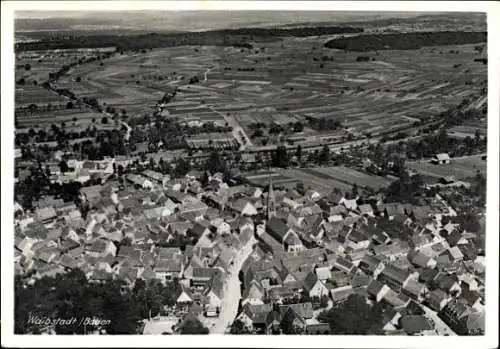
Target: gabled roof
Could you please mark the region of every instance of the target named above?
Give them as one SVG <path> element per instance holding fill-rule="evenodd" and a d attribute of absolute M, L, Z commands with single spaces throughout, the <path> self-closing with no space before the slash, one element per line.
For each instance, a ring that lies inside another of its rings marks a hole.
<path fill-rule="evenodd" d="M 41 221 L 54 218 L 57 216 L 57 213 L 54 207 L 44 207 L 46 208 L 37 209 L 36 212 L 36 220 Z"/>
<path fill-rule="evenodd" d="M 360 262 L 360 266 L 364 267 L 364 269 L 365 269 L 371 273 L 373 273 L 380 263 L 381 261 L 379 257 L 368 254 L 365 254 Z"/>
<path fill-rule="evenodd" d="M 450 155 L 449 157 L 448 153 L 438 153 L 440 154 L 436 154 L 436 158 L 440 161 L 446 160 L 450 160 Z"/>
<path fill-rule="evenodd" d="M 257 305 L 249 304 L 245 305 L 244 312 L 252 321 L 253 325 L 258 325 L 265 324 L 267 316 L 272 310 L 272 305 L 268 303 L 269 304 L 263 304 Z"/>
<path fill-rule="evenodd" d="M 368 294 L 375 296 L 381 291 L 384 285 L 382 283 L 375 279 L 372 279 L 369 284 L 368 283 L 367 290 Z"/>
<path fill-rule="evenodd" d="M 281 307 L 287 307 L 293 309 L 301 318 L 305 319 L 309 319 L 313 317 L 313 307 L 311 302 L 307 302 L 303 303 L 299 303 L 287 305 Z"/>
<path fill-rule="evenodd" d="M 359 211 L 363 214 L 373 213 L 373 209 L 371 205 L 369 204 L 363 204 L 358 206 Z"/>
<path fill-rule="evenodd" d="M 400 324 L 403 329 L 406 333 L 410 335 L 422 332 L 423 331 L 429 331 L 435 329 L 430 322 L 425 316 L 417 315 L 404 315 L 400 320 Z"/>
<path fill-rule="evenodd" d="M 271 217 L 268 222 L 267 225 L 267 229 L 273 237 L 275 237 L 279 242 L 283 242 L 283 238 L 284 239 L 286 234 L 290 228 L 286 225 L 284 221 L 280 219 L 275 217 Z"/>
<path fill-rule="evenodd" d="M 180 272 L 182 269 L 182 264 L 181 260 L 178 260 L 173 259 L 169 260 L 159 260 L 155 263 L 154 270 L 156 272 Z"/>
<path fill-rule="evenodd" d="M 221 278 L 220 274 L 214 274 L 205 292 L 210 291 L 214 293 L 218 298 L 222 300 L 224 296 L 224 283 Z"/>
<path fill-rule="evenodd" d="M 409 272 L 401 269 L 392 265 L 386 265 L 386 267 L 382 270 L 381 275 L 383 275 L 390 279 L 397 281 L 402 284 L 409 276 Z"/>
<path fill-rule="evenodd" d="M 309 272 L 304 280 L 303 285 L 304 289 L 308 292 L 312 289 L 319 279 L 318 278 L 315 273 L 311 271 L 312 272 Z"/>

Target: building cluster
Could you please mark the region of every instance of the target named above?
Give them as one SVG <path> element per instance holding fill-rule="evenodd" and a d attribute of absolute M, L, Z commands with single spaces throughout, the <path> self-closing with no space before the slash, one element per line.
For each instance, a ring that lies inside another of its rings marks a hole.
<path fill-rule="evenodd" d="M 352 294 L 362 295 L 370 303 L 382 303 L 390 311 L 384 329 L 388 333 L 422 334 L 440 332 L 439 324 L 458 333 L 481 331 L 484 326 L 484 258 L 478 255 L 474 242 L 476 234 L 462 230 L 457 224 L 442 223 L 442 218 L 455 212 L 442 200 L 435 198 L 426 207 L 383 202 L 382 196 L 349 197 L 337 192 L 326 194 L 310 189 L 300 193 L 296 190 L 274 190 L 270 179 L 266 188 L 227 184 L 220 173 L 208 174 L 193 170 L 180 179 L 170 179 L 168 175 L 147 170 L 139 174 L 126 174 L 124 183 L 114 180 L 81 188 L 80 199 L 90 209 L 84 213 L 74 203 L 47 196 L 37 202 L 35 212 L 26 212 L 16 204 L 15 251 L 15 272 L 31 282 L 46 276 L 53 276 L 77 268 L 83 271 L 91 282 L 120 279 L 125 287 L 133 287 L 137 279 L 180 280 L 182 290 L 177 299 L 177 308 L 194 315 L 217 316 L 224 310 L 229 275 L 237 275 L 242 282 L 242 296 L 237 317 L 252 331 L 268 333 L 288 331 L 292 328 L 311 333 L 328 333 L 330 326 L 317 320 L 319 312 L 342 303 Z M 235 267 L 247 253 L 249 248 L 251 252 L 240 270 Z"/>
<path fill-rule="evenodd" d="M 477 234 L 465 231 L 457 224 L 445 222 L 444 216 L 454 215 L 454 210 L 438 197 L 425 206 L 396 203 L 385 203 L 377 196 L 366 198 L 347 198 L 341 194 L 333 193 L 325 197 L 309 189 L 303 196 L 294 191 L 276 192 L 271 203 L 276 207 L 266 224 L 266 229 L 256 229 L 260 246 L 244 266 L 242 309 L 237 318 L 243 321 L 248 330 L 263 333 L 284 333 L 329 333 L 329 325 L 318 321 L 318 312 L 338 306 L 354 294 L 364 297 L 371 304 L 380 303 L 385 310 L 383 331 L 387 334 L 423 335 L 428 334 L 475 334 L 484 332 L 484 257 L 479 255 L 474 242 Z M 312 307 L 313 312 L 303 311 Z"/>

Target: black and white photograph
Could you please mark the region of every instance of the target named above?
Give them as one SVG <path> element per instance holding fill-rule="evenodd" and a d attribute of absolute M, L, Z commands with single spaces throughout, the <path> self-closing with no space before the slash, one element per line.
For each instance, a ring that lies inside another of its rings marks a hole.
<path fill-rule="evenodd" d="M 446 2 L 418 6 L 417 2 L 287 2 L 190 2 L 162 1 L 50 2 L 2 2 L 2 345 L 127 346 L 187 346 L 362 347 L 441 346 L 496 347 L 498 343 L 498 130 L 499 106 L 498 3 Z"/>

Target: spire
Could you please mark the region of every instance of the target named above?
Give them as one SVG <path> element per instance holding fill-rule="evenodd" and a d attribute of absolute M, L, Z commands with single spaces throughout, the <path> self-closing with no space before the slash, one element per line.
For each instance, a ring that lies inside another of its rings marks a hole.
<path fill-rule="evenodd" d="M 269 220 L 271 217 L 276 215 L 275 208 L 275 201 L 272 184 L 271 174 L 270 173 L 269 178 L 268 194 L 267 201 L 267 219 Z"/>

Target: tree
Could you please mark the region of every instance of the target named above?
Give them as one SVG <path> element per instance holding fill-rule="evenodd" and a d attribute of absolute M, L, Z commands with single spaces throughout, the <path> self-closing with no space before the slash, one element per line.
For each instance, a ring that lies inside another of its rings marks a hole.
<path fill-rule="evenodd" d="M 236 319 L 231 326 L 230 330 L 230 334 L 250 334 L 252 333 L 242 321 L 238 319 Z"/>
<path fill-rule="evenodd" d="M 183 334 L 207 334 L 209 333 L 209 329 L 203 326 L 203 325 L 197 318 L 190 316 L 181 324 L 180 333 Z"/>
<path fill-rule="evenodd" d="M 321 312 L 318 317 L 319 321 L 328 323 L 333 334 L 349 334 L 356 335 L 383 334 L 382 329 L 384 325 L 383 320 L 383 309 L 379 302 L 372 306 L 367 304 L 364 297 L 353 293 L 345 302 L 338 306 L 326 311 Z"/>
<path fill-rule="evenodd" d="M 297 149 L 295 154 L 296 156 L 298 161 L 300 162 L 302 158 L 302 148 L 300 144 L 297 147 Z"/>
<path fill-rule="evenodd" d="M 296 189 L 299 194 L 304 195 L 305 191 L 304 183 L 302 182 L 297 182 L 295 189 Z"/>
<path fill-rule="evenodd" d="M 330 150 L 328 146 L 326 145 L 324 145 L 319 155 L 319 162 L 322 164 L 327 164 L 330 160 Z"/>
<path fill-rule="evenodd" d="M 176 177 L 180 177 L 183 176 L 189 172 L 190 168 L 190 164 L 182 158 L 177 158 L 175 164 L 175 173 Z"/>
<path fill-rule="evenodd" d="M 59 166 L 62 173 L 68 172 L 69 171 L 69 167 L 66 161 L 64 159 L 60 161 Z"/>
<path fill-rule="evenodd" d="M 108 118 L 107 117 L 103 117 L 101 121 L 103 125 L 104 124 L 107 124 L 108 122 Z"/>
<path fill-rule="evenodd" d="M 357 183 L 354 183 L 352 189 L 352 193 L 353 197 L 356 197 L 357 196 L 359 191 Z"/>
<path fill-rule="evenodd" d="M 72 101 L 68 101 L 66 105 L 66 109 L 73 109 L 74 107 L 74 105 Z"/>
<path fill-rule="evenodd" d="M 302 132 L 304 128 L 304 127 L 303 123 L 299 121 L 298 121 L 294 123 L 293 127 L 293 131 L 296 132 Z"/>
<path fill-rule="evenodd" d="M 31 70 L 31 66 L 28 62 L 26 65 L 25 63 L 25 69 L 26 71 L 30 71 Z"/>
<path fill-rule="evenodd" d="M 285 168 L 288 167 L 289 163 L 288 154 L 285 146 L 281 145 L 276 148 L 276 149 L 272 156 L 272 162 L 274 166 Z"/>

